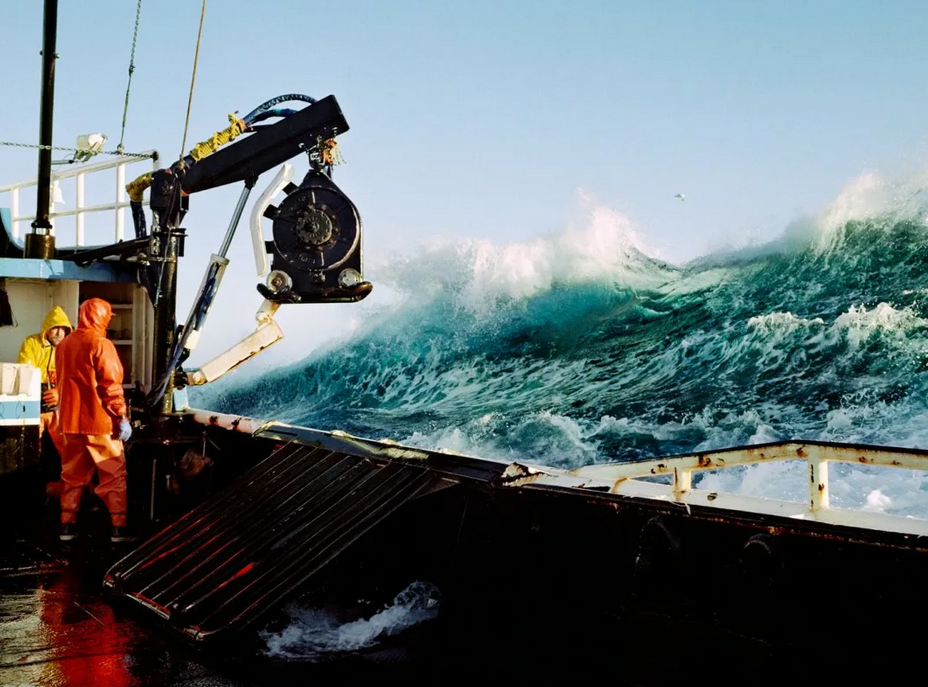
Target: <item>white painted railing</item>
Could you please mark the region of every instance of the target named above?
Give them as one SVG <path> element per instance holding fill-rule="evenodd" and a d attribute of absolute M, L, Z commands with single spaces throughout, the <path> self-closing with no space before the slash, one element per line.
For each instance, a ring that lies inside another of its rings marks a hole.
<path fill-rule="evenodd" d="M 507 485 L 516 487 L 530 484 L 582 489 L 599 488 L 614 494 L 672 502 L 684 507 L 699 506 L 903 533 L 928 537 L 928 520 L 869 511 L 831 508 L 829 497 L 829 463 L 840 463 L 928 471 L 928 450 L 833 444 L 814 442 L 785 442 L 673 456 L 634 462 L 591 465 L 572 470 L 564 470 L 519 463 L 510 464 L 505 475 Z M 803 503 L 721 492 L 693 487 L 692 473 L 789 460 L 801 460 L 808 464 L 805 471 L 808 499 Z M 670 475 L 670 484 L 657 483 L 649 478 Z"/>
<path fill-rule="evenodd" d="M 52 202 L 50 216 L 54 228 L 54 218 L 75 216 L 75 246 L 85 246 L 85 214 L 111 211 L 115 211 L 115 234 L 114 243 L 125 239 L 125 209 L 129 207 L 126 189 L 126 167 L 131 164 L 150 161 L 154 170 L 159 169 L 159 157 L 156 151 L 152 150 L 139 155 L 117 156 L 110 159 L 88 164 L 70 166 L 59 171 L 52 170 L 52 183 L 67 178 L 75 178 L 75 208 L 56 212 Z M 112 169 L 116 169 L 115 202 L 92 205 L 85 205 L 85 183 L 86 175 Z M 20 223 L 34 221 L 35 215 L 20 215 L 20 198 L 19 193 L 21 189 L 37 186 L 38 179 L 27 180 L 0 187 L 0 193 L 10 192 L 11 234 L 15 240 L 21 240 Z M 143 204 L 148 205 L 147 199 Z"/>

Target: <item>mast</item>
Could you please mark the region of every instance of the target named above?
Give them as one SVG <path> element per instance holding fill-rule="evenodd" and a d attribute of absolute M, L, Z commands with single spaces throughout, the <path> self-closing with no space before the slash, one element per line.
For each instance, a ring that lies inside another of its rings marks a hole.
<path fill-rule="evenodd" d="M 159 235 L 160 241 L 163 251 L 157 258 L 161 263 L 160 283 L 158 285 L 160 298 L 155 308 L 155 331 L 153 363 L 154 367 L 153 384 L 168 374 L 168 383 L 163 396 L 158 401 L 157 405 L 152 409 L 155 417 L 168 415 L 173 412 L 173 397 L 174 381 L 171 366 L 176 330 L 177 261 L 180 253 L 181 229 L 174 226 L 167 226 Z"/>
<path fill-rule="evenodd" d="M 52 140 L 53 134 L 53 113 L 55 62 L 58 56 L 56 52 L 58 0 L 46 0 L 44 7 L 42 85 L 41 101 L 40 142 L 38 174 L 37 207 L 35 218 L 32 224 L 33 232 L 25 236 L 25 247 L 24 254 L 26 258 L 50 259 L 54 257 L 54 237 L 51 233 L 50 210 Z"/>

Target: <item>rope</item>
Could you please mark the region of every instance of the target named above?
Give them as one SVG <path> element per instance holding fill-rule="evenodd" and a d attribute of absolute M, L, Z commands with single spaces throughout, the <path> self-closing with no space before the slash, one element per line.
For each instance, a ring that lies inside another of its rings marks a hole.
<path fill-rule="evenodd" d="M 146 172 L 138 177 L 130 183 L 126 185 L 126 190 L 129 196 L 131 202 L 142 203 L 144 199 L 144 191 L 150 187 L 154 172 Z"/>
<path fill-rule="evenodd" d="M 40 144 L 29 144 L 4 141 L 0 141 L 0 146 L 14 147 L 45 150 L 63 151 L 66 152 L 81 153 L 80 149 L 64 147 L 44 145 Z M 102 151 L 97 154 L 110 155 L 118 155 L 130 157 L 147 158 L 153 157 L 150 153 L 128 153 L 117 151 Z"/>
<path fill-rule="evenodd" d="M 129 65 L 128 70 L 128 80 L 123 113 L 121 134 L 117 150 L 118 153 L 122 154 L 124 150 L 123 142 L 127 121 L 127 115 L 132 78 L 135 68 L 134 62 L 140 18 L 140 14 L 142 5 L 142 0 L 138 0 L 136 17 Z"/>
<path fill-rule="evenodd" d="M 323 164 L 329 166 L 338 165 L 344 163 L 344 159 L 341 154 L 337 141 L 333 138 L 326 141 L 319 145 Z"/>
<path fill-rule="evenodd" d="M 195 81 L 198 59 L 203 24 L 206 6 L 206 0 L 203 0 L 197 40 L 196 44 L 195 55 L 192 73 L 190 90 L 188 98 L 188 102 L 182 144 L 180 150 L 179 158 L 182 163 L 183 159 L 187 135 Z"/>
<path fill-rule="evenodd" d="M 233 113 L 228 115 L 230 126 L 223 130 L 216 132 L 208 139 L 197 144 L 189 153 L 189 157 L 192 162 L 196 162 L 200 160 L 243 133 L 246 127 L 244 122 Z M 141 175 L 125 186 L 132 203 L 143 203 L 143 194 L 151 185 L 154 172 L 149 171 Z M 185 164 L 185 159 L 183 158 L 173 166 L 176 167 Z"/>
<path fill-rule="evenodd" d="M 214 133 L 211 138 L 197 144 L 188 154 L 195 162 L 200 160 L 235 138 L 245 131 L 245 123 L 233 113 L 228 116 L 231 125 L 224 130 Z"/>

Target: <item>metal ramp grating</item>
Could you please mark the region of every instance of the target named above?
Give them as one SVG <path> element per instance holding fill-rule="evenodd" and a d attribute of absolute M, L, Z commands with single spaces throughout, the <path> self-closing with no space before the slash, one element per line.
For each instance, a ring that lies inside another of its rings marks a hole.
<path fill-rule="evenodd" d="M 218 633 L 240 629 L 286 598 L 293 589 L 313 575 L 367 531 L 412 498 L 450 483 L 423 465 L 384 461 L 290 443 L 267 458 L 233 483 L 116 563 L 106 574 L 105 586 L 153 611 L 174 628 L 202 641 Z"/>

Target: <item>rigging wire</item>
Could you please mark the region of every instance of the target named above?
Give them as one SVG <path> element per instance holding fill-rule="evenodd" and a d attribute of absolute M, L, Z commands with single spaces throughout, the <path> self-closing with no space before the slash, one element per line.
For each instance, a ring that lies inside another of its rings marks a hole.
<path fill-rule="evenodd" d="M 127 117 L 131 88 L 132 77 L 135 69 L 134 60 L 140 23 L 140 17 L 143 0 L 138 0 L 136 11 L 136 16 L 128 70 L 128 79 L 122 119 L 120 139 L 115 151 L 101 151 L 96 154 L 125 156 L 142 158 L 151 157 L 151 153 L 126 153 L 124 146 L 124 138 L 127 122 Z M 71 147 L 52 146 L 39 144 L 27 144 L 9 141 L 0 141 L 0 146 L 69 152 L 78 154 L 84 151 Z"/>
<path fill-rule="evenodd" d="M 179 156 L 179 159 L 183 165 L 184 154 L 188 129 L 190 115 L 196 75 L 201 38 L 204 19 L 206 6 L 206 0 L 203 0 L 197 39 L 192 73 L 190 90 L 188 98 L 187 112 L 185 121 L 183 138 Z"/>
<path fill-rule="evenodd" d="M 130 94 L 132 77 L 135 69 L 134 61 L 140 20 L 140 16 L 142 5 L 142 0 L 138 0 L 137 7 L 135 24 L 128 70 L 128 80 L 125 98 L 120 139 L 116 149 L 118 154 L 123 154 L 124 148 L 123 144 L 127 121 L 127 116 Z"/>

